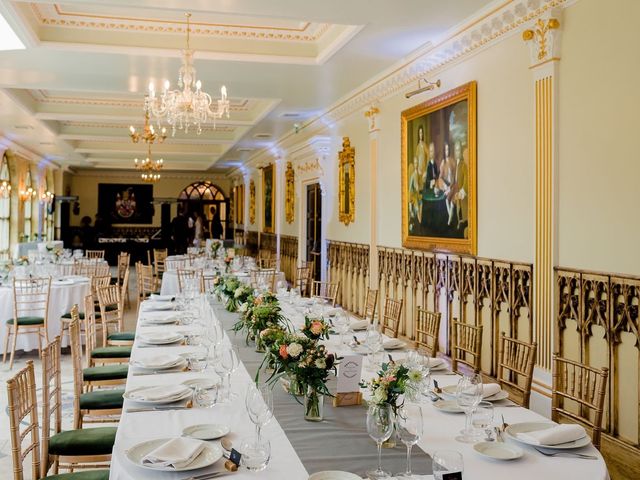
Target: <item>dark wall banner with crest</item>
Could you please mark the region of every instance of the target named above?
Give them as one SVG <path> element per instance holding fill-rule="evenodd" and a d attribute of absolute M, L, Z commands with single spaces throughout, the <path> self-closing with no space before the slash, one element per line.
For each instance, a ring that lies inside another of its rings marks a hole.
<path fill-rule="evenodd" d="M 144 184 L 105 184 L 103 183 L 98 185 L 98 212 L 101 217 L 113 224 L 151 224 L 153 220 L 153 209 L 152 205 L 153 195 L 153 186 Z"/>

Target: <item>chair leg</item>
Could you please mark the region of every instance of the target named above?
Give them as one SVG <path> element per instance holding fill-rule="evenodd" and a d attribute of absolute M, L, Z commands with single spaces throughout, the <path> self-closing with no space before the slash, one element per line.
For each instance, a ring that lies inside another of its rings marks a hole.
<path fill-rule="evenodd" d="M 39 328 L 37 331 L 38 343 L 39 358 L 42 358 L 42 333 Z"/>
<path fill-rule="evenodd" d="M 14 325 L 14 333 L 11 352 L 9 369 L 12 369 L 14 361 L 14 359 L 17 343 L 17 339 L 19 330 L 18 325 Z"/>
<path fill-rule="evenodd" d="M 9 347 L 9 342 L 11 333 L 11 329 L 10 325 L 7 325 L 7 329 L 5 342 L 5 346 L 3 354 L 3 365 L 6 361 L 7 352 Z"/>

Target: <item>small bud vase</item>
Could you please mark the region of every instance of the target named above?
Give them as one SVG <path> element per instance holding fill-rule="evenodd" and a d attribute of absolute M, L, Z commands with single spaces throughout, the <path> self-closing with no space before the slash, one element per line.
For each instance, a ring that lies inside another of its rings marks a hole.
<path fill-rule="evenodd" d="M 320 393 L 313 387 L 308 387 L 305 397 L 304 404 L 305 413 L 304 418 L 307 421 L 311 421 L 318 422 L 323 420 L 324 406 L 324 395 Z"/>

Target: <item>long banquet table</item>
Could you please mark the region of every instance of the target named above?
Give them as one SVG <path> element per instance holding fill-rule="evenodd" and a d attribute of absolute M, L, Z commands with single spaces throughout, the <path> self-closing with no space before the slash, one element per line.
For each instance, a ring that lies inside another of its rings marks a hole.
<path fill-rule="evenodd" d="M 347 420 L 350 416 L 364 418 L 364 407 L 349 407 L 333 408 L 329 399 L 325 399 L 325 421 L 319 424 L 304 421 L 302 408 L 277 386 L 274 392 L 274 418 L 263 430 L 263 436 L 271 441 L 272 449 L 271 461 L 265 471 L 255 474 L 242 469 L 232 475 L 240 480 L 252 478 L 305 480 L 309 474 L 319 470 L 347 470 L 363 475 L 364 469 L 375 466 L 376 452 L 373 442 L 360 446 L 350 440 L 366 437 L 364 420 L 354 423 Z M 240 396 L 234 404 L 219 404 L 210 409 L 194 409 L 130 413 L 125 410 L 134 405 L 126 399 L 113 452 L 110 476 L 111 480 L 185 479 L 198 474 L 222 470 L 222 460 L 207 469 L 189 473 L 159 472 L 138 467 L 125 459 L 125 450 L 140 442 L 151 439 L 179 436 L 185 427 L 199 423 L 226 423 L 231 427 L 230 440 L 237 442 L 240 438 L 253 435 L 254 429 L 245 411 L 244 395 L 259 361 L 259 355 L 245 345 L 243 334 L 236 335 L 228 330 L 238 317 L 217 306 L 213 312 L 229 333 L 225 341 L 238 345 L 241 364 L 232 376 L 233 391 Z M 464 425 L 464 416 L 440 412 L 430 404 L 423 405 L 424 424 L 424 436 L 418 445 L 423 452 L 432 453 L 438 450 L 458 450 L 464 457 L 464 478 L 468 480 L 493 479 L 510 479 L 527 480 L 571 478 L 602 480 L 609 478 L 604 460 L 593 446 L 585 447 L 578 452 L 598 455 L 597 461 L 563 457 L 545 457 L 530 447 L 519 445 L 526 451 L 522 458 L 509 462 L 491 461 L 477 454 L 472 445 L 456 442 L 455 437 Z M 126 389 L 146 385 L 166 385 L 204 376 L 202 372 L 185 372 L 143 376 L 135 376 L 131 368 Z M 533 411 L 513 406 L 508 401 L 495 405 L 495 416 L 503 415 L 508 423 L 548 420 Z M 414 448 L 414 472 L 428 473 L 431 465 L 425 454 Z M 404 454 L 404 445 L 388 451 L 383 451 L 383 467 L 398 466 L 395 458 Z M 162 349 L 140 348 L 137 339 L 132 352 L 132 360 L 155 354 Z M 441 386 L 456 384 L 458 377 L 450 374 L 434 375 Z M 301 316 L 284 304 L 284 314 L 295 324 L 299 324 Z M 138 332 L 164 330 L 166 326 L 138 326 Z M 177 353 L 187 352 L 194 347 L 181 346 L 170 348 Z M 193 326 L 175 326 L 176 331 L 187 332 L 194 330 Z M 327 342 L 329 349 L 338 347 L 334 337 Z M 362 376 L 373 376 L 373 370 L 365 370 Z M 399 352 L 392 352 L 397 361 L 403 357 Z M 346 351 L 336 348 L 340 354 L 350 353 L 347 346 Z"/>
<path fill-rule="evenodd" d="M 160 293 L 163 295 L 174 295 L 179 293 L 179 289 L 177 271 L 173 270 L 168 270 L 163 273 Z M 249 283 L 250 279 L 250 274 L 247 272 L 242 274 L 236 274 L 237 278 L 244 283 Z M 286 281 L 285 276 L 283 272 L 276 272 L 276 282 Z M 204 274 L 207 275 L 209 274 L 214 275 L 213 271 L 209 272 L 205 270 Z"/>

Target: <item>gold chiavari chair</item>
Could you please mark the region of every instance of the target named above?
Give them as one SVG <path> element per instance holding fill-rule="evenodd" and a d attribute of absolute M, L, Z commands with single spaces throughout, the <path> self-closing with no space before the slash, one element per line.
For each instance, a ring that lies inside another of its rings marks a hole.
<path fill-rule="evenodd" d="M 416 342 L 419 350 L 429 357 L 436 357 L 439 349 L 439 333 L 441 318 L 441 312 L 432 312 L 419 307 L 417 308 L 416 327 Z"/>
<path fill-rule="evenodd" d="M 178 281 L 178 290 L 181 294 L 186 285 L 190 282 L 197 282 L 200 293 L 204 293 L 204 286 L 203 271 L 200 269 L 178 269 L 177 273 Z"/>
<path fill-rule="evenodd" d="M 124 331 L 124 290 L 128 281 L 128 271 L 125 277 L 125 284 L 121 287 L 114 285 L 104 287 L 97 290 L 98 301 L 100 310 L 100 317 L 103 335 L 103 346 L 111 345 L 128 346 L 132 345 L 135 337 L 135 332 L 128 332 Z M 115 331 L 109 332 L 109 325 L 115 326 Z"/>
<path fill-rule="evenodd" d="M 313 271 L 311 267 L 307 265 L 301 266 L 296 269 L 295 287 L 299 288 L 301 296 L 310 296 L 310 292 L 313 279 Z"/>
<path fill-rule="evenodd" d="M 111 281 L 110 273 L 102 276 L 94 275 L 90 277 L 90 288 L 93 298 L 97 298 L 97 290 L 109 285 Z M 62 315 L 60 319 L 60 323 L 61 327 L 60 334 L 61 339 L 64 339 L 65 334 L 68 334 L 68 328 L 71 321 L 71 312 L 69 311 Z M 97 318 L 101 317 L 99 306 L 96 302 L 94 306 L 94 312 Z M 79 314 L 81 319 L 84 319 L 85 312 L 80 312 Z"/>
<path fill-rule="evenodd" d="M 483 325 L 476 326 L 460 322 L 454 319 L 452 323 L 452 368 L 455 372 L 459 372 L 458 365 L 460 363 L 472 369 L 474 373 L 479 373 L 481 365 L 482 335 Z"/>
<path fill-rule="evenodd" d="M 108 275 L 110 276 L 110 269 L 109 265 L 104 263 L 101 259 L 79 259 L 75 261 L 75 268 L 74 270 L 76 275 L 88 277 L 100 276 L 100 277 Z"/>
<path fill-rule="evenodd" d="M 174 258 L 165 258 L 165 271 L 176 271 L 182 269 L 188 268 L 190 264 L 187 259 L 183 258 L 178 259 Z"/>
<path fill-rule="evenodd" d="M 153 249 L 153 258 L 154 274 L 156 278 L 161 279 L 163 274 L 165 271 L 165 262 L 168 255 L 168 249 Z"/>
<path fill-rule="evenodd" d="M 38 346 L 40 353 L 42 349 L 42 337 L 48 344 L 48 336 L 47 323 L 51 281 L 51 277 L 46 278 L 14 279 L 13 284 L 13 318 L 6 321 L 7 328 L 3 362 L 5 364 L 11 336 L 13 334 L 9 369 L 13 366 L 18 334 L 36 334 L 38 338 Z"/>
<path fill-rule="evenodd" d="M 56 475 L 60 469 L 72 471 L 76 469 L 92 469 L 98 467 L 107 467 L 110 461 L 117 428 L 113 427 L 100 427 L 62 431 L 62 398 L 60 362 L 60 337 L 56 337 L 42 352 L 42 396 L 43 400 L 42 423 L 42 449 L 41 476 L 45 478 L 51 467 Z"/>
<path fill-rule="evenodd" d="M 385 301 L 385 306 L 381 323 L 381 332 L 394 338 L 398 338 L 400 322 L 404 301 L 403 299 L 399 300 L 388 298 Z"/>
<path fill-rule="evenodd" d="M 277 258 L 273 257 L 268 258 L 260 259 L 258 266 L 262 269 L 276 269 L 277 267 Z"/>
<path fill-rule="evenodd" d="M 86 250 L 85 255 L 87 259 L 104 259 L 105 255 L 105 250 Z"/>
<path fill-rule="evenodd" d="M 98 365 L 119 364 L 128 363 L 131 354 L 132 346 L 109 346 L 97 347 L 97 328 L 95 312 L 91 308 L 94 304 L 93 295 L 87 295 L 84 302 L 85 306 L 86 353 L 87 359 L 87 367 L 94 367 Z"/>
<path fill-rule="evenodd" d="M 72 276 L 70 275 L 75 275 L 75 264 L 71 263 L 61 263 L 56 266 L 57 272 L 61 277 Z"/>
<path fill-rule="evenodd" d="M 372 324 L 375 320 L 376 310 L 378 297 L 378 293 L 379 293 L 377 289 L 372 289 L 368 288 L 365 301 L 365 305 L 364 318 L 368 320 Z"/>
<path fill-rule="evenodd" d="M 117 270 L 117 274 L 116 278 L 111 280 L 111 283 L 120 286 L 122 286 L 125 274 L 129 270 L 130 266 L 130 254 L 126 252 L 120 252 L 118 256 Z M 127 290 L 125 300 L 128 305 L 129 303 L 129 298 Z"/>
<path fill-rule="evenodd" d="M 209 274 L 210 275 L 203 274 L 202 280 L 202 284 L 203 292 L 206 293 L 210 293 L 214 291 L 215 286 L 214 282 L 217 277 L 217 275 L 213 275 Z"/>
<path fill-rule="evenodd" d="M 81 429 L 84 423 L 101 423 L 117 421 L 122 412 L 124 389 L 99 389 L 90 391 L 85 389 L 85 384 L 83 378 L 82 355 L 82 348 L 80 334 L 80 323 L 77 304 L 72 309 L 72 321 L 69 328 L 71 341 L 70 341 L 74 380 L 74 429 Z"/>
<path fill-rule="evenodd" d="M 577 422 L 590 429 L 593 445 L 599 450 L 601 443 L 602 423 L 607 382 L 609 371 L 606 367 L 600 369 L 588 366 L 572 360 L 563 358 L 554 353 L 553 360 L 552 413 L 552 420 L 559 422 L 566 420 Z M 575 404 L 575 409 L 566 405 L 565 400 Z"/>
<path fill-rule="evenodd" d="M 537 349 L 537 342 L 529 343 L 508 337 L 501 331 L 499 349 L 497 379 L 502 388 L 509 392 L 510 399 L 524 407 L 529 408 L 532 381 Z"/>
<path fill-rule="evenodd" d="M 251 286 L 254 288 L 260 288 L 265 285 L 269 288 L 270 291 L 275 291 L 275 286 L 277 275 L 277 271 L 270 269 L 266 269 L 262 270 L 252 271 L 250 275 Z"/>
<path fill-rule="evenodd" d="M 311 297 L 319 298 L 327 301 L 331 303 L 335 308 L 340 282 L 335 283 L 316 281 L 312 281 L 312 286 Z"/>
<path fill-rule="evenodd" d="M 138 310 L 140 306 L 140 303 L 149 297 L 152 293 L 158 293 L 159 287 L 156 279 L 153 274 L 153 267 L 146 265 L 144 265 L 140 262 L 136 263 L 138 287 Z"/>

